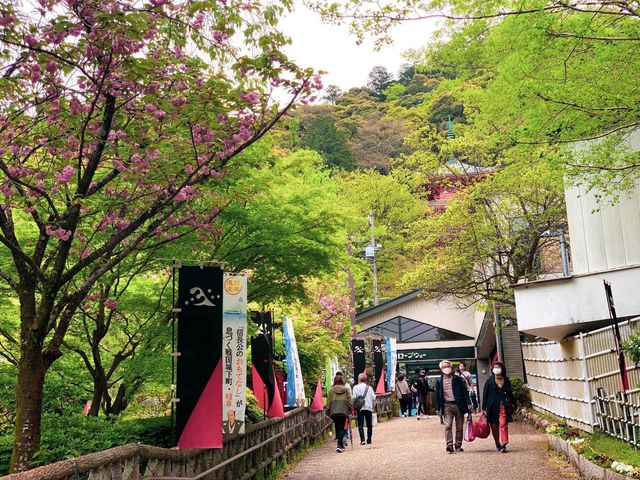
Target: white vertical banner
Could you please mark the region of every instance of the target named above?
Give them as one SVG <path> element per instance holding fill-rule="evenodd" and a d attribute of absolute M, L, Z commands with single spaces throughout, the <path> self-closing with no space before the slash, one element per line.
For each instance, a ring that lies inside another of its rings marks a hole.
<path fill-rule="evenodd" d="M 246 356 L 247 334 L 247 279 L 244 275 L 224 274 L 223 282 L 223 349 L 222 347 L 224 361 L 223 366 L 223 433 L 243 434 L 245 430 L 246 382 L 246 373 L 247 363 Z"/>
<path fill-rule="evenodd" d="M 305 392 L 298 352 L 293 326 L 291 319 L 287 317 L 283 317 L 283 321 L 284 337 L 286 354 L 287 376 L 287 406 L 305 406 Z"/>

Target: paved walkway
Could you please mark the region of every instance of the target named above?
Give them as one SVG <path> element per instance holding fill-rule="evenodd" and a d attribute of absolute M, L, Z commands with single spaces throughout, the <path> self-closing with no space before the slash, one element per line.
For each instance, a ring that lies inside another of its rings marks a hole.
<path fill-rule="evenodd" d="M 549 454 L 544 436 L 527 425 L 516 423 L 510 424 L 510 451 L 505 454 L 496 451 L 492 438 L 476 440 L 470 443 L 463 442 L 464 453 L 446 454 L 443 427 L 435 416 L 418 421 L 414 417 L 392 419 L 374 427 L 373 444 L 364 446 L 350 444 L 344 453 L 336 453 L 334 436 L 324 445 L 311 450 L 302 460 L 280 478 L 295 480 L 393 480 L 421 479 L 448 480 L 557 480 L 566 479 L 577 480 L 580 478 L 567 463 Z M 357 428 L 352 432 L 358 440 Z"/>

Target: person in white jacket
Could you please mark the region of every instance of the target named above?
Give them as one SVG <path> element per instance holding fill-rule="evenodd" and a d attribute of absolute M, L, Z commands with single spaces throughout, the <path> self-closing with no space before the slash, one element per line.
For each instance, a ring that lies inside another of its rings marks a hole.
<path fill-rule="evenodd" d="M 355 406 L 357 397 L 364 397 L 364 403 L 361 408 L 357 410 L 357 422 L 361 445 L 370 444 L 372 443 L 372 417 L 376 396 L 373 388 L 368 383 L 368 379 L 366 373 L 361 373 L 358 377 L 358 383 L 353 389 L 353 399 Z M 367 431 L 367 438 L 365 443 L 364 430 L 364 425 L 366 419 Z"/>

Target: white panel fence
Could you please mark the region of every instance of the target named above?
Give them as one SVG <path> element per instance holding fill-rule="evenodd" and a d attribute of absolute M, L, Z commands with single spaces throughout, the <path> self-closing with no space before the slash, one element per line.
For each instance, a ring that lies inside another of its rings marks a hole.
<path fill-rule="evenodd" d="M 534 406 L 564 419 L 570 424 L 588 431 L 601 424 L 602 416 L 597 416 L 596 396 L 599 388 L 603 388 L 600 394 L 610 398 L 605 392 L 618 392 L 620 388 L 620 378 L 617 358 L 615 353 L 613 332 L 611 326 L 569 337 L 561 342 L 534 342 L 522 344 L 528 384 Z M 632 390 L 627 391 L 626 401 L 637 405 L 640 399 L 640 369 L 627 360 L 627 369 Z M 640 331 L 640 317 L 620 323 L 620 330 L 623 342 L 633 333 Z"/>

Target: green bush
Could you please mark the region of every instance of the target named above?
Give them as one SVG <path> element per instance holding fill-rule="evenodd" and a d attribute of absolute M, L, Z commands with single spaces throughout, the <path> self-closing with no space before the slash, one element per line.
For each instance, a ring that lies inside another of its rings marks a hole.
<path fill-rule="evenodd" d="M 264 414 L 262 409 L 258 405 L 257 400 L 252 391 L 248 387 L 246 390 L 246 401 L 245 420 L 245 424 L 255 424 L 261 422 L 264 418 Z"/>
<path fill-rule="evenodd" d="M 4 435 L 0 437 L 0 476 L 8 475 L 8 471 L 12 450 L 12 435 Z"/>
<path fill-rule="evenodd" d="M 527 386 L 522 379 L 518 377 L 513 377 L 511 380 L 512 389 L 517 408 L 531 407 L 531 399 L 529 390 Z"/>
<path fill-rule="evenodd" d="M 130 443 L 138 442 L 163 447 L 173 447 L 171 421 L 171 417 L 164 417 L 119 421 L 103 417 L 63 416 L 52 414 L 44 414 L 42 421 L 42 431 L 41 448 L 36 454 L 33 461 L 34 466 L 44 465 Z M 8 473 L 8 468 L 12 447 L 12 435 L 0 436 L 0 476 Z"/>

